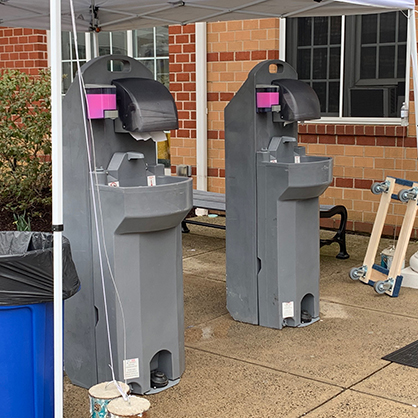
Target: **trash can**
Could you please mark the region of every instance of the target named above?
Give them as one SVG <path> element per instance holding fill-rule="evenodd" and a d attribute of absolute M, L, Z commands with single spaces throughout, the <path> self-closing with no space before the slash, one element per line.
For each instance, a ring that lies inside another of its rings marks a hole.
<path fill-rule="evenodd" d="M 32 232 L 0 232 L 0 333 L 1 337 L 0 352 L 0 417 L 27 418 L 53 418 L 54 413 L 53 310 L 53 237 L 52 233 Z M 69 241 L 63 237 L 63 299 L 67 299 L 76 293 L 81 285 L 72 259 Z"/>

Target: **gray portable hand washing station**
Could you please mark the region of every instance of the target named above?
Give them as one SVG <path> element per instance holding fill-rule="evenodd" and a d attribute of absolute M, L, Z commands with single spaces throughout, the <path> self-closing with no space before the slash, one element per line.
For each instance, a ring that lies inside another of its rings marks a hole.
<path fill-rule="evenodd" d="M 185 369 L 182 267 L 181 222 L 192 207 L 192 180 L 188 178 L 165 176 L 163 166 L 157 163 L 155 139 L 165 138 L 164 130 L 177 129 L 178 125 L 176 106 L 170 93 L 163 85 L 153 80 L 152 73 L 143 65 L 130 57 L 113 55 L 94 59 L 83 66 L 82 71 L 86 89 L 87 116 L 92 126 L 93 135 L 88 135 L 88 147 L 95 156 L 89 169 L 78 76 L 69 89 L 63 101 L 64 127 L 64 208 L 65 232 L 73 246 L 73 257 L 82 283 L 80 292 L 65 306 L 65 370 L 72 382 L 83 387 L 89 387 L 112 378 L 102 284 L 102 270 L 104 278 L 114 372 L 117 380 L 126 380 L 134 393 L 143 394 L 159 388 L 173 386 Z M 110 268 L 118 290 L 118 295 L 113 285 Z M 92 196 L 91 177 L 94 183 Z M 95 225 L 98 216 L 98 232 Z"/>
<path fill-rule="evenodd" d="M 285 326 L 298 327 L 311 324 L 319 319 L 319 197 L 332 181 L 332 159 L 328 157 L 306 156 L 304 147 L 298 146 L 298 122 L 320 118 L 320 105 L 315 92 L 306 84 L 298 80 L 295 70 L 285 62 L 275 60 L 263 62 L 254 67 L 243 85 L 225 109 L 226 191 L 226 217 L 227 307 L 234 320 L 280 329 Z"/>

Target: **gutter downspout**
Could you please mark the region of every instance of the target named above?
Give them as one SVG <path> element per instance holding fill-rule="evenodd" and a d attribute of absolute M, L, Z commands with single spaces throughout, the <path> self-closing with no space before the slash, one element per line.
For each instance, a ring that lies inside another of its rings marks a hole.
<path fill-rule="evenodd" d="M 280 22 L 279 27 L 279 59 L 283 61 L 286 61 L 286 18 L 280 18 L 279 21 Z"/>
<path fill-rule="evenodd" d="M 196 54 L 196 127 L 197 131 L 196 146 L 197 188 L 199 190 L 207 191 L 207 115 L 208 111 L 207 106 L 207 26 L 206 22 L 199 22 L 195 24 L 196 36 L 195 40 Z"/>

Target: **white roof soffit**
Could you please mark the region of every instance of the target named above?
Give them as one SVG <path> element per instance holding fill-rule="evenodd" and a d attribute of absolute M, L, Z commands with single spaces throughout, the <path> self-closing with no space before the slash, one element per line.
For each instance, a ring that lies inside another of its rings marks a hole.
<path fill-rule="evenodd" d="M 185 24 L 200 21 L 208 22 L 273 17 L 289 17 L 343 15 L 374 13 L 392 10 L 414 9 L 414 0 L 297 0 L 186 0 L 182 1 L 140 0 L 74 0 L 74 6 L 77 19 L 77 26 L 79 31 L 88 31 L 96 27 L 106 31 L 136 29 L 148 27 L 178 24 Z M 49 0 L 0 0 L 0 26 L 6 26 L 49 29 Z M 65 0 L 62 4 L 62 30 L 71 30 L 69 0 Z"/>

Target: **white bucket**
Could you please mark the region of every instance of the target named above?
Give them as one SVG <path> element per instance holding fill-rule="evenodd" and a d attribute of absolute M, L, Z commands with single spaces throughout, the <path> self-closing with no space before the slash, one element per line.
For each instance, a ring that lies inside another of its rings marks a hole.
<path fill-rule="evenodd" d="M 381 266 L 389 270 L 392 264 L 395 251 L 395 246 L 391 246 L 382 250 L 381 255 Z M 403 269 L 405 266 L 405 260 L 403 260 L 402 267 Z"/>
<path fill-rule="evenodd" d="M 122 396 L 114 383 L 115 382 L 104 382 L 91 387 L 89 390 L 90 410 L 91 418 L 107 418 L 107 407 L 110 402 L 115 399 Z M 126 383 L 118 382 L 119 385 L 124 392 L 128 394 L 130 390 L 129 386 Z"/>
<path fill-rule="evenodd" d="M 138 418 L 136 417 L 148 418 L 150 417 L 149 413 L 150 403 L 147 399 L 140 397 L 134 396 L 130 396 L 126 402 L 122 397 L 115 399 L 109 403 L 108 408 L 108 418 Z"/>

